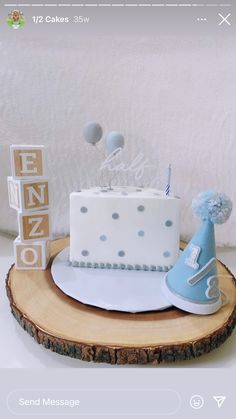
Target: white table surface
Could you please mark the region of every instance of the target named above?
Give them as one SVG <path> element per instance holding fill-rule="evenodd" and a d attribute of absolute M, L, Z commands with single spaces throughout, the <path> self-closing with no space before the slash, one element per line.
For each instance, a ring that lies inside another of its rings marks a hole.
<path fill-rule="evenodd" d="M 10 312 L 9 304 L 5 290 L 5 279 L 9 268 L 14 261 L 13 254 L 13 240 L 4 236 L 0 236 L 0 326 L 1 334 L 0 357 L 0 368 L 82 368 L 102 368 L 123 368 L 120 366 L 112 366 L 104 364 L 98 364 L 77 360 L 54 353 L 37 344 L 32 337 L 21 328 Z M 218 349 L 198 359 L 191 361 L 179 362 L 174 364 L 164 365 L 160 365 L 160 368 L 170 368 L 183 367 L 187 368 L 214 367 L 232 367 L 236 368 L 236 330 L 229 339 Z M 236 249 L 230 249 L 224 248 L 217 251 L 217 257 L 228 266 L 231 271 L 236 275 Z"/>

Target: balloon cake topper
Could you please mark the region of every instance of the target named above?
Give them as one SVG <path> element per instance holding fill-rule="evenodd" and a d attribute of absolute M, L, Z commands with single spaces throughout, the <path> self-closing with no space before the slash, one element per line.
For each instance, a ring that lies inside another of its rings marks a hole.
<path fill-rule="evenodd" d="M 105 139 L 106 155 L 103 155 L 105 158 L 105 165 L 101 165 L 100 169 L 108 168 L 108 170 L 111 165 L 107 164 L 107 157 L 110 156 L 113 158 L 119 154 L 124 147 L 125 142 L 124 137 L 122 134 L 116 131 L 112 131 L 106 135 Z M 98 142 L 102 139 L 103 135 L 103 130 L 100 124 L 94 121 L 93 121 L 86 124 L 83 130 L 83 135 L 86 142 L 94 146 L 96 146 Z M 109 189 L 111 189 L 111 182 L 114 176 L 114 173 L 112 177 L 109 181 Z M 111 162 L 111 158 L 109 162 Z"/>
<path fill-rule="evenodd" d="M 85 126 L 83 130 L 83 133 L 85 141 L 94 146 L 102 139 L 103 134 L 103 130 L 100 124 L 96 122 L 90 122 L 85 125 Z M 106 149 L 108 153 L 109 154 L 110 154 L 124 147 L 124 143 L 125 143 L 123 135 L 120 133 L 115 131 L 111 131 L 113 132 L 108 133 L 105 139 Z"/>
<path fill-rule="evenodd" d="M 107 169 L 109 173 L 112 173 L 108 183 L 111 190 L 111 182 L 117 173 L 122 172 L 131 173 L 136 181 L 140 181 L 144 174 L 145 169 L 155 169 L 156 173 L 156 165 L 150 163 L 143 153 L 139 153 L 131 162 L 125 164 L 122 160 L 117 160 L 122 154 L 123 149 L 125 145 L 125 140 L 123 135 L 116 131 L 111 131 L 104 138 L 106 154 L 98 147 L 95 149 L 102 155 L 103 161 L 100 166 L 100 171 Z M 86 142 L 91 145 L 96 147 L 98 143 L 102 140 L 103 134 L 103 130 L 101 126 L 98 122 L 93 121 L 87 123 L 84 127 L 83 132 L 83 136 Z M 168 166 L 166 183 L 164 189 L 166 196 L 169 196 L 171 192 L 171 173 L 172 171 L 170 163 Z M 156 179 L 153 179 L 151 184 L 153 184 Z"/>

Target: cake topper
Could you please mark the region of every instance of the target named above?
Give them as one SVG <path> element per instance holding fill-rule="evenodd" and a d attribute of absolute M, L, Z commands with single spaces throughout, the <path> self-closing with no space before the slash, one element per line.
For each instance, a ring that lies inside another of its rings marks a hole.
<path fill-rule="evenodd" d="M 125 173 L 129 173 L 133 175 L 135 180 L 139 180 L 144 176 L 145 169 L 150 168 L 155 168 L 156 170 L 156 165 L 151 165 L 146 157 L 141 152 L 130 161 L 128 163 L 123 161 L 122 156 L 122 152 L 125 144 L 125 140 L 123 135 L 116 131 L 112 131 L 108 133 L 104 139 L 105 141 L 105 148 L 106 152 L 102 152 L 101 148 L 97 148 L 97 150 L 102 156 L 103 160 L 100 166 L 100 171 L 108 170 L 111 174 L 110 178 L 108 182 L 108 186 L 111 190 L 111 183 L 117 174 L 122 172 Z M 100 124 L 96 122 L 90 122 L 85 125 L 83 131 L 83 135 L 86 142 L 94 146 L 102 139 L 103 132 L 102 128 Z M 170 183 L 170 177 L 169 180 Z"/>
<path fill-rule="evenodd" d="M 104 170 L 105 168 L 111 172 L 112 172 L 112 177 L 109 178 L 108 185 L 109 189 L 111 189 L 111 182 L 116 174 L 117 174 L 118 170 L 110 170 L 110 162 L 120 154 L 123 148 L 125 143 L 124 136 L 120 133 L 116 131 L 112 131 L 106 135 L 105 140 L 106 153 L 102 152 L 98 147 L 97 150 L 102 154 L 103 162 L 100 167 L 100 171 Z M 102 139 L 103 134 L 103 130 L 101 126 L 98 122 L 92 121 L 87 123 L 84 127 L 83 131 L 83 135 L 86 142 L 94 146 L 96 146 L 98 142 Z M 104 188 L 104 186 L 101 187 Z"/>
<path fill-rule="evenodd" d="M 107 156 L 103 162 L 101 163 L 100 170 L 103 170 L 107 168 L 110 172 L 117 172 L 115 173 L 124 172 L 128 172 L 133 174 L 135 179 L 139 180 L 143 177 L 145 169 L 153 166 L 149 165 L 148 161 L 142 153 L 139 153 L 131 162 L 127 163 L 117 161 L 117 157 L 118 155 L 122 150 L 121 148 L 117 148 Z"/>
<path fill-rule="evenodd" d="M 163 292 L 165 296 L 174 306 L 191 313 L 204 315 L 211 314 L 219 310 L 222 306 L 222 292 L 219 287 L 219 281 L 217 271 L 217 265 L 215 243 L 214 224 L 222 224 L 227 221 L 231 213 L 232 207 L 232 201 L 223 193 L 217 193 L 211 190 L 199 194 L 192 202 L 193 212 L 202 219 L 202 225 L 193 237 L 181 255 L 173 268 L 167 273 L 163 286 Z"/>
<path fill-rule="evenodd" d="M 91 121 L 84 126 L 83 132 L 83 136 L 86 142 L 97 148 L 95 149 L 100 153 L 102 160 L 100 167 L 100 172 L 104 172 L 106 170 L 109 172 L 107 184 L 109 185 L 104 186 L 104 182 L 102 182 L 102 177 L 100 177 L 100 184 L 102 184 L 102 190 L 107 188 L 112 189 L 111 184 L 113 180 L 117 175 L 119 173 L 128 173 L 132 175 L 136 181 L 140 181 L 144 175 L 146 169 L 154 169 L 156 172 L 156 164 L 150 164 L 148 160 L 142 152 L 139 152 L 130 162 L 124 162 L 122 153 L 125 145 L 125 140 L 123 135 L 115 130 L 110 132 L 104 137 L 105 147 L 104 151 L 100 147 L 96 147 L 101 140 L 103 136 L 103 130 L 99 122 Z M 166 196 L 169 196 L 171 191 L 171 165 L 169 164 L 167 172 L 167 182 L 164 189 Z M 156 182 L 156 176 L 150 183 L 149 188 Z"/>

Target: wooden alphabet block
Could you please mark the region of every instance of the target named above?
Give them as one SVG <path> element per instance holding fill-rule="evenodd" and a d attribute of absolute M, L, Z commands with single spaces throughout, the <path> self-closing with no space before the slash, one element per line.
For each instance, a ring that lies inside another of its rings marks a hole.
<path fill-rule="evenodd" d="M 30 212 L 43 209 L 47 209 L 49 205 L 49 188 L 47 179 L 43 179 L 37 180 L 38 179 L 28 180 L 17 180 L 12 177 L 8 177 L 8 188 L 9 204 L 11 208 L 25 212 Z"/>
<path fill-rule="evenodd" d="M 50 240 L 50 228 L 49 211 L 47 210 L 45 211 L 39 211 L 32 213 L 18 212 L 19 235 L 22 242 L 26 242 L 42 240 Z"/>
<path fill-rule="evenodd" d="M 44 145 L 11 145 L 10 149 L 11 159 L 12 175 L 14 179 L 19 179 L 40 178 L 44 176 Z"/>
<path fill-rule="evenodd" d="M 7 178 L 8 190 L 9 206 L 14 209 L 19 210 L 20 208 L 20 186 L 19 182 L 15 181 L 14 181 L 12 177 L 9 177 Z"/>
<path fill-rule="evenodd" d="M 50 241 L 43 241 L 37 242 L 37 241 L 30 243 L 22 243 L 19 236 L 15 239 L 14 244 L 15 266 L 19 270 L 46 270 L 50 256 Z"/>

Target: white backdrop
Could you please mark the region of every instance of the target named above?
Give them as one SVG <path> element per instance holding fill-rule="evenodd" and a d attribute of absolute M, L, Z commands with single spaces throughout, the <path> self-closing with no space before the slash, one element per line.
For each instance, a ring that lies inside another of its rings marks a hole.
<path fill-rule="evenodd" d="M 1 61 L 0 68 L 0 170 L 1 174 L 0 187 L 1 204 L 0 209 L 0 229 L 7 231 L 17 231 L 16 212 L 8 208 L 6 176 L 10 174 L 9 149 L 10 143 L 47 144 L 47 155 L 48 173 L 51 185 L 51 208 L 53 220 L 53 231 L 55 235 L 69 233 L 69 193 L 76 189 L 96 184 L 99 157 L 90 146 L 84 143 L 81 134 L 83 126 L 88 120 L 97 120 L 103 125 L 104 131 L 117 130 L 123 133 L 126 139 L 125 158 L 127 162 L 141 150 L 156 168 L 156 172 L 146 173 L 142 183 L 147 186 L 154 174 L 158 176 L 157 187 L 164 187 L 166 167 L 170 161 L 173 167 L 172 191 L 182 197 L 182 237 L 190 238 L 198 224 L 191 212 L 191 200 L 198 192 L 211 188 L 226 192 L 236 203 L 236 167 L 235 163 L 236 151 L 236 79 L 235 74 L 236 52 L 234 44 L 207 39 L 144 38 L 96 39 L 61 41 L 42 39 L 19 39 L 0 42 Z M 222 245 L 236 245 L 236 216 L 234 212 L 226 226 L 217 226 L 217 242 Z M 118 176 L 115 183 L 135 183 L 131 177 Z"/>

